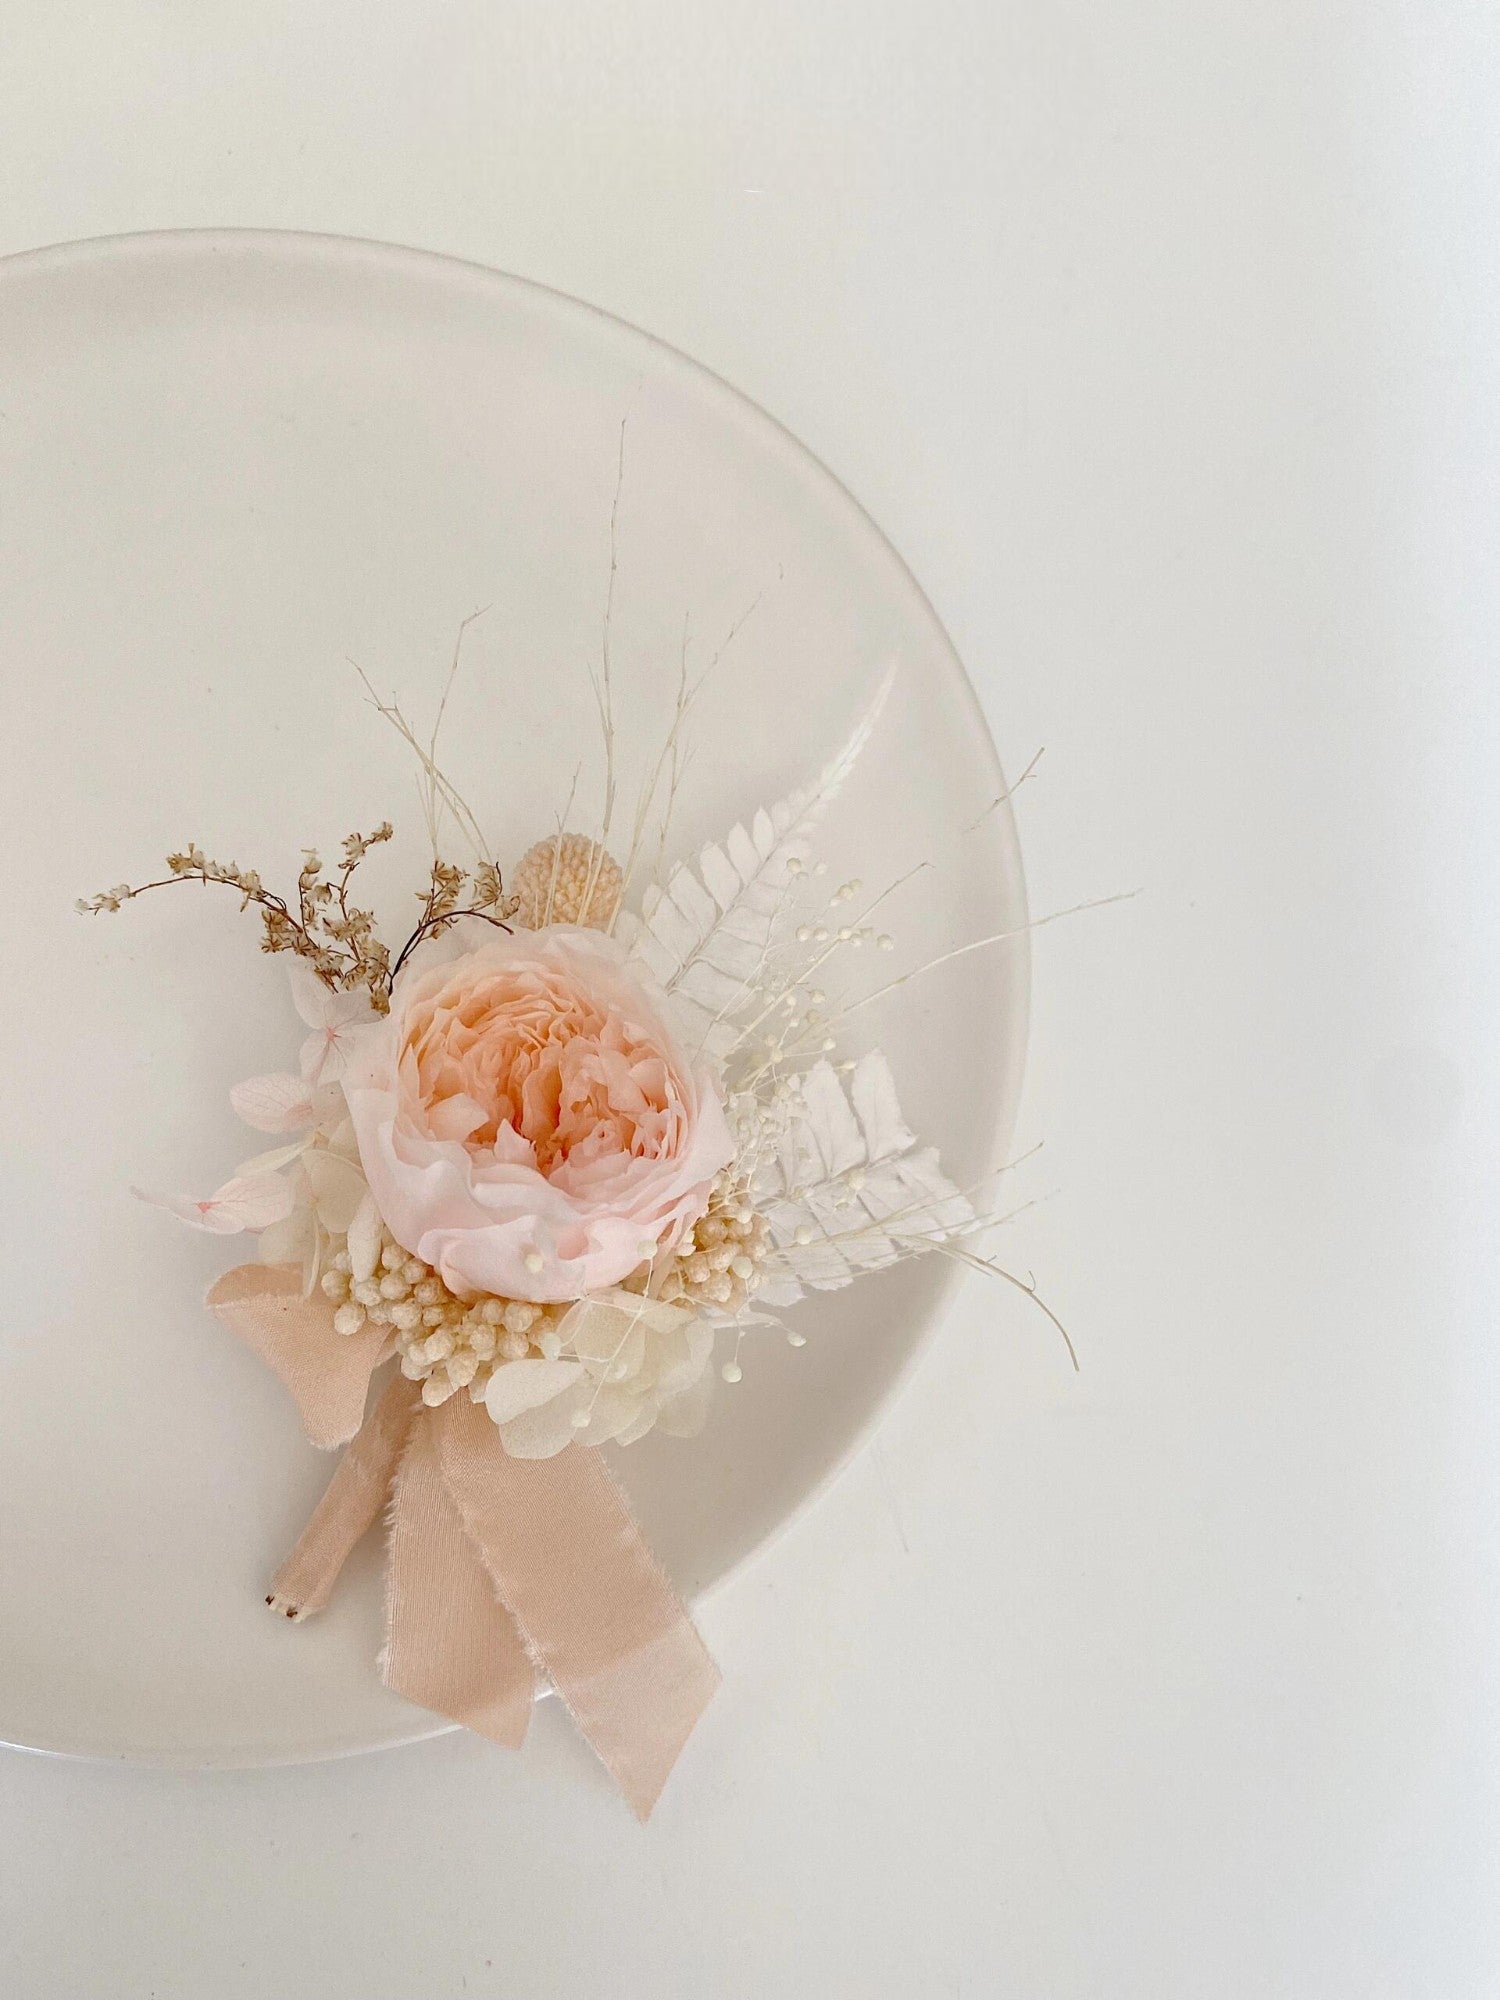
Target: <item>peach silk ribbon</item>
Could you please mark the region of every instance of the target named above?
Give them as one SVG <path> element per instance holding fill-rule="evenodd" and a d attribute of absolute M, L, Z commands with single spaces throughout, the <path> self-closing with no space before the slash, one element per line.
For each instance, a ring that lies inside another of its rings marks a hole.
<path fill-rule="evenodd" d="M 720 1677 L 686 1611 L 654 1559 L 599 1449 L 573 1445 L 547 1460 L 512 1460 L 487 1412 L 461 1392 L 435 1408 L 424 1407 L 415 1385 L 396 1374 L 365 1413 L 370 1376 L 390 1353 L 384 1328 L 343 1336 L 333 1329 L 333 1307 L 319 1292 L 305 1297 L 300 1272 L 288 1267 L 245 1265 L 224 1274 L 206 1301 L 223 1322 L 273 1368 L 293 1396 L 309 1438 L 323 1448 L 348 1447 L 298 1543 L 274 1579 L 267 1602 L 291 1620 L 323 1607 L 350 1552 L 390 1499 L 384 1681 L 398 1693 L 504 1745 L 518 1747 L 526 1734 L 538 1675 L 547 1676 L 640 1818 L 645 1819 Z"/>

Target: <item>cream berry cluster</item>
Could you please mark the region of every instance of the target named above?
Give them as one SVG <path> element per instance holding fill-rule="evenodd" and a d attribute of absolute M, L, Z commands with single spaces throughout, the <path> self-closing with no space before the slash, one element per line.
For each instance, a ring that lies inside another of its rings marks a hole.
<path fill-rule="evenodd" d="M 563 1351 L 559 1324 L 569 1307 L 490 1297 L 466 1301 L 452 1293 L 429 1264 L 412 1255 L 387 1235 L 374 1275 L 355 1279 L 347 1247 L 339 1251 L 321 1282 L 324 1294 L 336 1303 L 335 1329 L 350 1335 L 369 1323 L 390 1327 L 404 1376 L 422 1383 L 423 1402 L 433 1407 L 465 1387 L 478 1397 L 496 1365 L 537 1355 L 553 1360 Z"/>

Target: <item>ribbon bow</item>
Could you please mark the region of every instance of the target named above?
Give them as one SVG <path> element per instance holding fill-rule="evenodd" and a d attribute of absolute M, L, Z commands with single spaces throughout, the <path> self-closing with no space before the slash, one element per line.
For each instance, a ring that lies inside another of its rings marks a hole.
<path fill-rule="evenodd" d="M 645 1819 L 720 1677 L 688 1615 L 644 1541 L 623 1494 L 598 1450 L 571 1444 L 553 1459 L 512 1460 L 487 1412 L 461 1393 L 435 1408 L 424 1407 L 416 1386 L 397 1374 L 364 1415 L 371 1375 L 389 1354 L 387 1329 L 370 1325 L 348 1337 L 334 1330 L 332 1305 L 318 1294 L 305 1297 L 300 1272 L 291 1267 L 246 1265 L 224 1274 L 206 1300 L 226 1325 L 272 1367 L 291 1393 L 313 1444 L 347 1449 L 292 1553 L 273 1579 L 267 1603 L 293 1621 L 324 1606 L 349 1554 L 391 1497 L 384 1683 L 406 1698 L 511 1748 L 525 1739 L 539 1674 L 548 1677 L 640 1819 Z"/>

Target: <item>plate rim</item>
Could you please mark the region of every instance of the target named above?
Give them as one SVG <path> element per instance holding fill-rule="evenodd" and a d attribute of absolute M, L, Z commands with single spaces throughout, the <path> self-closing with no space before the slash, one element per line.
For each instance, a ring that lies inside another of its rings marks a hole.
<path fill-rule="evenodd" d="M 993 732 L 963 658 L 927 592 L 896 545 L 842 477 L 775 414 L 712 367 L 636 322 L 556 286 L 461 254 L 346 233 L 266 227 L 208 225 L 114 232 L 55 242 L 0 254 L 0 299 L 9 280 L 123 257 L 147 259 L 176 252 L 212 254 L 218 246 L 257 249 L 270 256 L 319 255 L 329 260 L 463 275 L 482 290 L 536 296 L 584 321 L 599 321 L 669 359 L 730 403 L 826 484 L 889 559 L 897 578 L 934 634 L 974 726 L 977 742 L 997 784 L 1000 818 L 1014 862 L 1018 928 L 1013 939 L 1016 1031 L 991 1112 L 991 1139 L 1005 1152 L 1015 1134 L 1028 1071 L 1033 990 L 1030 909 L 1022 843 Z M 862 1455 L 905 1390 L 949 1314 L 968 1273 L 955 1265 L 944 1269 L 910 1346 L 876 1405 L 793 1506 L 757 1542 L 689 1599 L 695 1611 L 709 1604 L 773 1552 Z M 222 1771 L 297 1767 L 406 1747 L 459 1731 L 459 1723 L 435 1720 L 377 1738 L 286 1750 L 229 1748 L 221 1754 L 156 1748 L 115 1750 L 0 1739 L 0 1747 L 31 1755 L 179 1771 Z"/>

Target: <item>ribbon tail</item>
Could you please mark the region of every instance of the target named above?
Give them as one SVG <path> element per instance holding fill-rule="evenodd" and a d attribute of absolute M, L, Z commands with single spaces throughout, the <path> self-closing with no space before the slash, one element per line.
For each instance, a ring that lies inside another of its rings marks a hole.
<path fill-rule="evenodd" d="M 323 1608 L 350 1553 L 374 1521 L 386 1501 L 419 1399 L 415 1386 L 397 1374 L 387 1386 L 342 1457 L 324 1493 L 292 1551 L 272 1581 L 266 1603 L 289 1620 L 299 1620 Z"/>
<path fill-rule="evenodd" d="M 500 1602 L 444 1480 L 432 1416 L 414 1423 L 397 1474 L 391 1513 L 387 1578 L 387 1642 L 382 1662 L 383 1679 L 395 1692 L 505 1746 L 515 1748 L 525 1739 L 534 1699 L 534 1670 L 513 1620 Z"/>
<path fill-rule="evenodd" d="M 456 1396 L 417 1429 L 431 1433 L 451 1501 L 533 1658 L 546 1670 L 575 1720 L 642 1821 L 648 1816 L 684 1744 L 719 1683 L 719 1674 L 687 1612 L 645 1543 L 624 1495 L 598 1450 L 572 1444 L 552 1459 L 511 1460 L 486 1410 Z"/>

